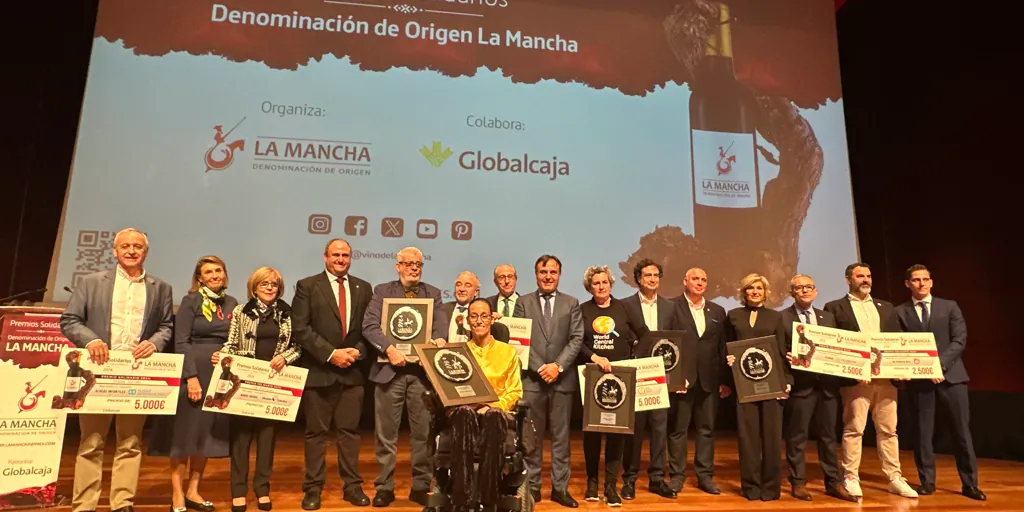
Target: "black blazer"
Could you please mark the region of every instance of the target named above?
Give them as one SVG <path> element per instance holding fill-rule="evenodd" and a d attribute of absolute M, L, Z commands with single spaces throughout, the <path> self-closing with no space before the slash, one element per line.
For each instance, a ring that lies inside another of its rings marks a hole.
<path fill-rule="evenodd" d="M 967 334 L 965 321 L 957 302 L 932 296 L 929 312 L 929 322 L 927 326 L 922 326 L 917 309 L 912 300 L 895 307 L 900 326 L 904 332 L 933 332 L 945 380 L 951 384 L 965 383 L 970 381 L 961 357 L 965 348 Z M 913 380 L 914 385 L 932 385 L 930 381 L 922 380 Z"/>
<path fill-rule="evenodd" d="M 764 307 L 759 308 L 754 327 L 749 326 L 749 321 L 751 309 L 744 306 L 729 311 L 727 315 L 728 341 L 735 341 L 775 335 L 779 354 L 776 357 L 785 362 L 784 344 L 785 338 L 782 317 L 778 311 Z M 792 386 L 794 380 L 787 364 L 780 365 L 784 371 L 786 382 Z M 727 377 L 732 378 L 731 368 Z"/>
<path fill-rule="evenodd" d="M 298 281 L 292 303 L 294 331 L 297 341 L 305 350 L 298 365 L 308 369 L 307 386 L 314 387 L 328 386 L 337 383 L 349 386 L 363 385 L 368 357 L 367 347 L 362 335 L 362 326 L 364 314 L 372 296 L 372 287 L 368 282 L 353 276 L 348 276 L 351 299 L 349 320 L 346 334 L 341 333 L 341 320 L 337 301 L 334 296 L 334 284 L 327 276 L 325 271 Z M 360 352 L 359 361 L 343 369 L 327 362 L 334 350 L 340 348 L 355 348 Z"/>
<path fill-rule="evenodd" d="M 839 388 L 842 382 L 840 378 L 807 371 L 798 370 L 792 371 L 793 379 L 793 385 L 791 391 L 791 396 L 808 396 L 817 385 L 827 396 L 834 397 L 839 395 Z M 784 352 L 793 352 L 792 332 L 793 324 L 801 321 L 795 305 L 780 311 L 785 339 Z M 831 313 L 812 307 L 817 321 L 817 325 L 825 327 L 836 327 L 835 318 Z"/>
<path fill-rule="evenodd" d="M 498 322 L 494 322 L 491 327 L 491 335 L 495 340 L 508 343 L 510 339 L 510 329 L 505 325 Z M 444 303 L 442 307 L 448 320 L 448 324 L 444 327 L 447 332 L 454 314 L 457 302 L 453 301 L 452 302 Z"/>
<path fill-rule="evenodd" d="M 718 393 L 718 385 L 731 383 L 731 372 L 726 363 L 726 344 L 728 337 L 727 316 L 723 307 L 705 298 L 704 314 L 705 318 L 705 329 L 702 335 L 698 338 L 697 349 L 697 379 L 700 383 L 703 390 L 709 393 Z M 691 314 L 687 297 L 683 295 L 674 299 L 678 310 L 677 314 L 681 325 L 697 336 L 696 322 Z"/>

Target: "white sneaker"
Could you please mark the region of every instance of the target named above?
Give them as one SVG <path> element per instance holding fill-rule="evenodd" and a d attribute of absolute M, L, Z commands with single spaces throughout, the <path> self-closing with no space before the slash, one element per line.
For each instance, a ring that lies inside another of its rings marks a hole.
<path fill-rule="evenodd" d="M 847 491 L 850 495 L 854 497 L 859 498 L 863 497 L 863 493 L 858 478 L 847 478 L 845 481 L 845 487 Z"/>
<path fill-rule="evenodd" d="M 918 498 L 918 494 L 907 482 L 904 478 L 900 477 L 901 478 L 896 478 L 890 481 L 888 488 L 890 492 L 905 498 Z"/>

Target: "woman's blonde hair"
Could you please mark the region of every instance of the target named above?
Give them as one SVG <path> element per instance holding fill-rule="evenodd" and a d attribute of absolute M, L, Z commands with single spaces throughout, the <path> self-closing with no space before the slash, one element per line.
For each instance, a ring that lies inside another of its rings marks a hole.
<path fill-rule="evenodd" d="M 764 301 L 766 303 L 771 294 L 769 282 L 765 277 L 757 273 L 750 273 L 741 280 L 741 281 L 737 297 L 742 305 L 747 305 L 746 290 L 752 288 L 755 284 L 760 283 L 764 289 Z"/>
<path fill-rule="evenodd" d="M 615 278 L 607 265 L 600 266 L 591 266 L 587 268 L 584 274 L 583 284 L 585 289 L 588 293 L 591 292 L 591 284 L 594 276 L 601 273 L 607 274 L 610 286 L 615 283 Z"/>
<path fill-rule="evenodd" d="M 284 283 L 281 274 L 274 268 L 268 266 L 264 266 L 255 270 L 248 279 L 247 284 L 247 294 L 248 298 L 252 299 L 257 297 L 256 291 L 260 283 L 268 280 L 277 283 L 277 294 L 274 299 L 278 299 L 284 294 Z"/>
<path fill-rule="evenodd" d="M 221 258 L 214 255 L 208 255 L 200 258 L 197 262 L 193 273 L 189 292 L 193 292 L 198 291 L 201 285 L 200 280 L 203 265 L 212 264 L 218 265 L 224 270 L 224 278 L 223 289 L 227 289 L 228 285 L 228 275 L 226 265 Z"/>

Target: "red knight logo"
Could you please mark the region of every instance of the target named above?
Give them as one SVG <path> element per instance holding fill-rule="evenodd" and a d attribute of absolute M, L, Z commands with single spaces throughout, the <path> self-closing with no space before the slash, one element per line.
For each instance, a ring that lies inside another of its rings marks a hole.
<path fill-rule="evenodd" d="M 732 164 L 736 162 L 736 155 L 729 155 L 730 149 L 731 151 L 732 143 L 728 148 L 724 149 L 719 145 L 719 160 L 717 164 L 717 168 L 719 175 L 727 175 L 731 170 Z"/>
<path fill-rule="evenodd" d="M 46 397 L 46 390 L 41 390 L 35 393 L 35 388 L 46 378 L 45 376 L 33 386 L 31 382 L 26 382 L 25 394 L 19 401 L 19 413 L 33 410 L 38 404 L 40 399 Z"/>
<path fill-rule="evenodd" d="M 224 170 L 230 166 L 234 158 L 234 154 L 236 150 L 240 151 L 244 150 L 244 139 L 238 139 L 230 142 L 226 142 L 227 137 L 247 118 L 244 117 L 233 127 L 224 134 L 221 124 L 213 127 L 215 131 L 214 138 L 215 144 L 206 152 L 204 160 L 206 167 L 206 173 L 212 170 L 219 171 Z"/>

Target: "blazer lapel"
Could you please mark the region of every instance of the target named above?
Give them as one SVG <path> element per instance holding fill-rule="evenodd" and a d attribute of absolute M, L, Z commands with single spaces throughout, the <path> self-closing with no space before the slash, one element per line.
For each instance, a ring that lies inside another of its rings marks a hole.
<path fill-rule="evenodd" d="M 98 316 L 103 319 L 102 325 L 106 333 L 97 333 L 105 340 L 111 343 L 110 320 L 112 312 L 112 306 L 114 283 L 116 273 L 116 269 L 108 271 L 101 282 L 100 289 L 98 290 L 99 296 L 99 312 Z"/>
<path fill-rule="evenodd" d="M 338 301 L 334 298 L 334 283 L 328 278 L 326 274 L 320 274 L 320 278 L 318 280 L 318 287 L 320 291 L 324 296 L 324 298 L 328 304 L 332 304 L 335 306 L 331 309 L 340 322 L 341 320 Z M 349 283 L 351 291 L 352 284 L 351 279 Z"/>
<path fill-rule="evenodd" d="M 657 298 L 658 313 L 657 324 L 658 330 L 664 330 L 670 323 L 672 315 L 674 312 L 670 305 L 669 301 L 659 296 Z M 642 307 L 640 312 L 642 313 Z M 643 316 L 641 313 L 641 319 Z"/>
<path fill-rule="evenodd" d="M 146 333 L 149 332 L 148 327 L 153 316 L 154 307 L 155 309 L 157 288 L 155 280 L 147 275 L 145 278 L 146 300 L 143 319 L 141 327 L 140 338 L 143 341 L 147 339 Z"/>
<path fill-rule="evenodd" d="M 690 329 L 695 333 L 697 332 L 696 325 L 689 303 L 685 296 L 679 297 L 683 302 L 679 305 L 684 311 L 684 320 Z M 709 317 L 709 310 L 705 309 L 705 333 L 707 332 Z M 659 327 L 663 327 L 660 324 Z"/>
<path fill-rule="evenodd" d="M 845 315 L 849 317 L 850 320 L 853 324 L 855 329 L 854 330 L 858 332 L 860 331 L 860 327 L 855 314 L 854 314 L 851 302 L 850 301 L 849 296 L 847 296 L 844 301 L 840 302 L 841 309 L 843 309 Z M 881 315 L 880 318 L 881 321 Z"/>

